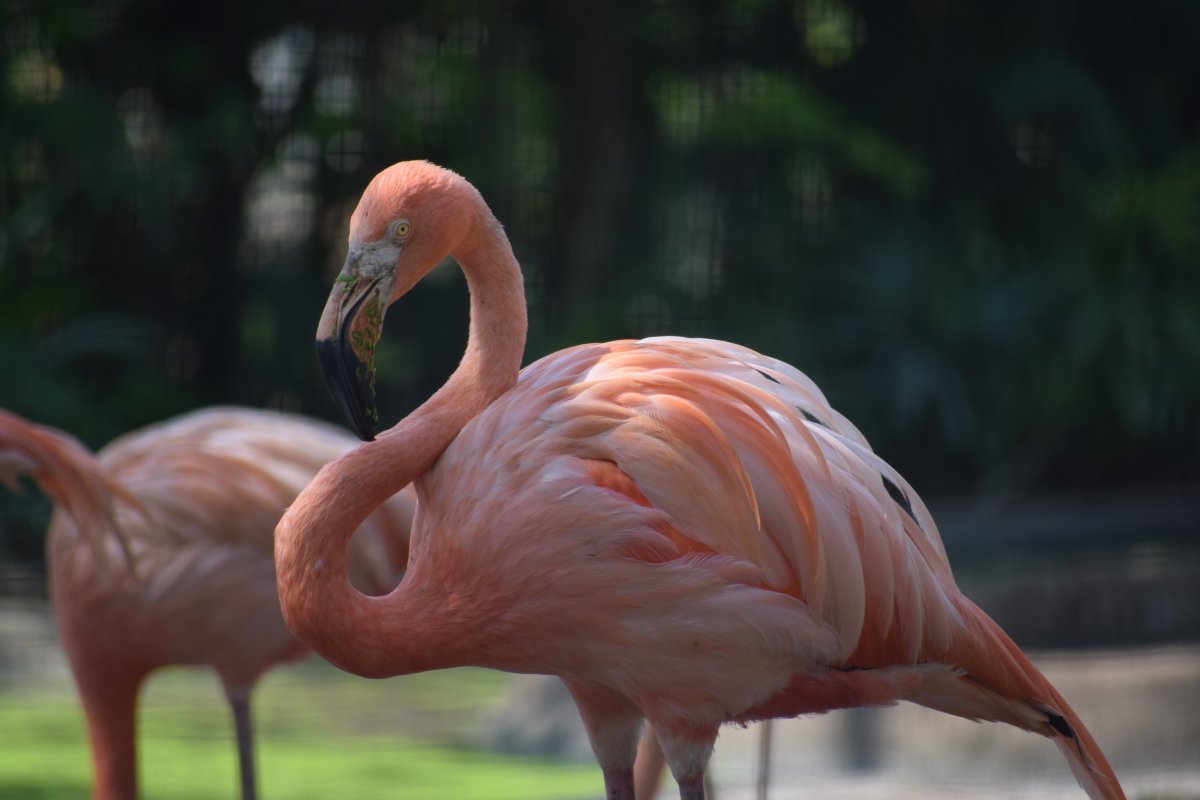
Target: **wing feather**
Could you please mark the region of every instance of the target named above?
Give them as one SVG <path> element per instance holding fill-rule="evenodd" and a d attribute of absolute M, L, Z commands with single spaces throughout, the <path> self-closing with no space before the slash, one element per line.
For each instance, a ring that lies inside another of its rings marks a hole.
<path fill-rule="evenodd" d="M 995 625 L 957 591 L 935 523 L 911 486 L 872 450 L 860 432 L 830 405 L 812 381 L 792 367 L 743 348 L 713 341 L 662 338 L 582 346 L 547 357 L 524 370 L 517 386 L 464 428 L 419 487 L 430 515 L 413 536 L 419 553 L 423 536 L 439 535 L 450 558 L 441 568 L 459 572 L 461 558 L 476 559 L 484 576 L 515 556 L 544 590 L 527 594 L 498 580 L 473 590 L 522 633 L 532 625 L 601 631 L 606 646 L 587 653 L 565 654 L 559 674 L 570 674 L 579 658 L 648 708 L 686 715 L 700 707 L 738 721 L 906 699 L 970 718 L 1002 720 L 1058 739 L 1084 786 L 1107 786 L 1112 772 L 1071 711 Z M 677 658 L 658 662 L 649 683 L 645 663 L 609 658 L 613 652 L 639 651 L 649 635 L 672 644 L 655 650 L 669 655 L 704 648 L 708 658 L 681 668 Z M 587 603 L 546 603 L 583 596 Z"/>
<path fill-rule="evenodd" d="M 838 632 L 847 660 L 917 659 L 929 647 L 945 649 L 962 619 L 947 590 L 954 584 L 934 522 L 910 485 L 871 450 L 861 433 L 831 406 L 813 382 L 793 367 L 744 348 L 708 340 L 663 338 L 578 347 L 534 364 L 521 376 L 548 398 L 537 416 L 568 455 L 613 463 L 693 546 L 683 550 L 728 555 L 759 569 L 770 587 L 803 600 L 815 614 Z"/>

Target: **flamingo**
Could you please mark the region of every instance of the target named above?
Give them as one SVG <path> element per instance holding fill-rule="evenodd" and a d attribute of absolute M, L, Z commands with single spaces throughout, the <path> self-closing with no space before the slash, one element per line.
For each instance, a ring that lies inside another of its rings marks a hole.
<path fill-rule="evenodd" d="M 0 476 L 12 484 L 19 473 L 32 476 L 57 505 L 47 534 L 51 595 L 57 626 L 82 700 L 91 744 L 94 800 L 131 800 L 137 796 L 136 707 L 140 686 L 151 671 L 170 664 L 208 665 L 216 669 L 233 712 L 239 757 L 242 798 L 251 800 L 256 792 L 249 699 L 257 679 L 271 667 L 299 659 L 308 651 L 283 625 L 275 589 L 272 534 L 283 511 L 321 465 L 350 449 L 357 440 L 333 426 L 293 415 L 228 407 L 195 412 L 125 435 L 94 455 L 67 434 L 0 411 Z M 350 567 L 355 585 L 377 594 L 393 587 L 405 567 L 414 500 L 411 489 L 386 500 L 366 521 L 351 547 Z"/>
<path fill-rule="evenodd" d="M 721 725 L 909 701 L 970 719 L 1003 722 L 1053 739 L 1089 796 L 1110 800 L 1124 796 L 1113 770 L 1076 713 L 1002 630 L 956 587 L 934 520 L 912 487 L 878 455 L 803 373 L 783 362 L 726 342 L 669 337 L 579 345 L 550 355 L 520 371 L 527 324 L 522 275 L 506 235 L 479 192 L 463 177 L 426 162 L 400 162 L 372 179 L 350 219 L 348 253 L 318 325 L 317 346 L 333 394 L 365 443 L 322 469 L 284 515 L 275 533 L 277 574 L 283 618 L 299 639 L 344 671 L 377 678 L 462 665 L 560 676 L 577 704 L 611 800 L 633 797 L 633 764 L 643 719 L 651 722 L 683 800 L 703 798 L 703 775 Z M 386 309 L 448 255 L 458 261 L 470 290 L 470 326 L 464 357 L 445 384 L 417 409 L 376 438 L 372 359 Z M 415 480 L 418 502 L 407 574 L 389 594 L 367 598 L 346 581 L 346 542 L 361 520 L 397 489 Z"/>

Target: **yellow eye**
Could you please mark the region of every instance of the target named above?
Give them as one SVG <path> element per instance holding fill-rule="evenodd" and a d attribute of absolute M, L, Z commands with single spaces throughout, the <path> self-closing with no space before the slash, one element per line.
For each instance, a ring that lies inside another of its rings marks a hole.
<path fill-rule="evenodd" d="M 391 237 L 397 240 L 402 240 L 408 237 L 411 231 L 411 226 L 409 222 L 405 220 L 398 220 L 391 225 Z"/>

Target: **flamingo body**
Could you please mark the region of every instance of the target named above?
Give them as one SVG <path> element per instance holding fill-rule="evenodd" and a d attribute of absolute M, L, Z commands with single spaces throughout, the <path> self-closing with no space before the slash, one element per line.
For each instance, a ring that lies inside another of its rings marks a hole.
<path fill-rule="evenodd" d="M 208 665 L 218 673 L 235 712 L 243 772 L 243 797 L 254 795 L 248 700 L 256 680 L 271 667 L 301 658 L 309 651 L 283 624 L 276 591 L 272 531 L 286 507 L 321 466 L 351 448 L 355 440 L 332 426 L 288 414 L 219 407 L 189 414 L 122 436 L 94 456 L 67 435 L 0 411 L 0 475 L 31 474 L 56 502 L 48 534 L 51 598 L 58 629 L 86 711 L 94 768 L 93 797 L 99 800 L 127 800 L 137 795 L 135 728 L 137 696 L 146 675 L 165 665 Z M 414 499 L 409 492 L 383 504 L 351 544 L 349 560 L 354 583 L 365 591 L 381 593 L 394 586 L 405 566 Z"/>
<path fill-rule="evenodd" d="M 873 453 L 857 429 L 830 406 L 812 382 L 789 365 L 727 342 L 662 338 L 580 346 L 548 356 L 524 370 L 515 387 L 467 424 L 417 486 L 422 510 L 413 534 L 414 570 L 431 570 L 455 601 L 475 608 L 482 633 L 475 664 L 519 671 L 541 671 L 613 690 L 651 718 L 661 737 L 740 722 L 911 700 L 975 719 L 999 720 L 1057 737 L 1057 726 L 1081 727 L 1069 708 L 994 624 L 956 588 L 934 520 L 904 479 Z"/>
<path fill-rule="evenodd" d="M 972 719 L 1001 721 L 1054 739 L 1089 795 L 1115 800 L 1124 796 L 1105 758 L 1071 708 L 1002 631 L 956 588 L 935 523 L 916 494 L 798 369 L 737 345 L 708 340 L 665 338 L 584 345 L 549 355 L 517 374 L 526 329 L 520 269 L 502 229 L 473 187 L 455 174 L 423 162 L 403 162 L 374 178 L 351 219 L 349 253 L 318 327 L 318 346 L 334 393 L 362 436 L 372 439 L 371 359 L 385 310 L 449 253 L 460 262 L 471 293 L 471 325 L 463 361 L 438 393 L 391 429 L 323 469 L 281 520 L 275 539 L 281 602 L 288 625 L 326 659 L 372 678 L 464 664 L 561 676 L 577 703 L 612 800 L 633 796 L 633 766 L 643 718 L 651 723 L 685 800 L 703 797 L 702 776 L 720 725 L 908 700 Z M 408 573 L 386 597 L 364 598 L 346 584 L 340 551 L 353 527 L 387 495 L 414 480 L 419 500 Z"/>

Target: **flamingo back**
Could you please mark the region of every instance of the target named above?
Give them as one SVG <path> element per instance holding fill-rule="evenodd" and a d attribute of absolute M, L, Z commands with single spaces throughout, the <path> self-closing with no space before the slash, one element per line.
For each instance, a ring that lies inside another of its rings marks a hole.
<path fill-rule="evenodd" d="M 358 441 L 337 427 L 294 415 L 232 407 L 215 407 L 188 414 L 120 436 L 95 456 L 68 434 L 0 411 L 0 479 L 12 485 L 18 475 L 29 475 L 56 501 L 47 541 L 54 606 L 67 650 L 86 662 L 134 660 L 149 665 L 172 663 L 212 664 L 231 682 L 249 684 L 270 665 L 305 653 L 280 620 L 273 568 L 273 530 L 281 514 L 322 465 L 353 449 Z M 354 586 L 370 594 L 383 594 L 397 583 L 407 562 L 407 543 L 415 502 L 411 489 L 389 500 L 364 523 L 350 544 L 348 564 Z"/>
<path fill-rule="evenodd" d="M 962 620 L 957 591 L 935 523 L 909 484 L 872 451 L 860 432 L 829 404 L 811 380 L 789 365 L 735 345 L 707 340 L 659 338 L 577 347 L 535 363 L 523 372 L 518 386 L 465 428 L 443 457 L 444 469 L 454 469 L 458 486 L 471 485 L 463 473 L 477 468 L 455 453 L 485 452 L 512 460 L 502 468 L 487 462 L 478 496 L 487 495 L 509 467 L 550 474 L 538 466 L 564 456 L 587 463 L 587 480 L 663 514 L 659 539 L 643 551 L 662 561 L 689 553 L 716 555 L 742 569 L 744 582 L 801 600 L 815 617 L 837 634 L 836 662 L 868 666 L 911 660 L 948 648 Z M 536 430 L 518 451 L 503 446 L 507 431 Z"/>
<path fill-rule="evenodd" d="M 1073 711 L 1001 630 L 957 589 L 935 522 L 913 488 L 879 456 L 806 376 L 786 364 L 738 346 L 709 340 L 660 338 L 575 347 L 538 361 L 523 371 L 517 385 L 466 426 L 418 486 L 423 511 L 413 535 L 413 562 L 452 555 L 440 568 L 447 586 L 456 574 L 471 574 L 476 585 L 461 587 L 460 602 L 483 610 L 488 631 L 510 631 L 492 664 L 517 669 L 536 655 L 519 651 L 521 640 L 564 643 L 553 672 L 615 686 L 651 716 L 741 721 L 908 700 L 966 717 L 1007 722 L 1055 738 L 1082 782 L 1103 793 L 1112 772 Z M 595 632 L 582 643 L 574 630 Z"/>

